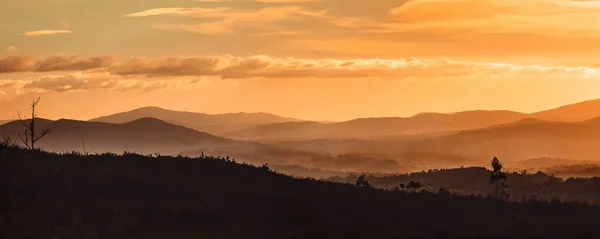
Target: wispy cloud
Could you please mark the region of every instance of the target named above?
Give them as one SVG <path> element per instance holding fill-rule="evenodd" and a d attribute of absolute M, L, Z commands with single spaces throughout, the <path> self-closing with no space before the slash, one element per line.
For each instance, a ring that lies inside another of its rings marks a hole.
<path fill-rule="evenodd" d="M 225 17 L 230 16 L 235 13 L 233 13 L 230 8 L 221 7 L 219 8 L 157 8 L 129 14 L 125 15 L 127 17 L 139 17 L 160 16 L 164 15 L 171 16 L 177 16 L 200 17 L 204 18 L 219 17 Z"/>
<path fill-rule="evenodd" d="M 252 27 L 261 29 L 266 28 L 273 28 L 280 29 L 268 24 L 274 24 L 288 20 L 301 20 L 307 17 L 321 17 L 326 13 L 323 11 L 313 11 L 296 6 L 282 6 L 280 7 L 266 7 L 261 9 L 251 10 L 240 10 L 228 8 L 161 8 L 151 9 L 126 15 L 126 17 L 174 16 L 181 17 L 188 17 L 208 19 L 216 19 L 211 21 L 192 24 L 157 24 L 153 26 L 158 29 L 175 30 L 181 30 L 210 35 L 218 35 L 234 33 L 236 28 L 243 27 Z"/>
<path fill-rule="evenodd" d="M 64 34 L 68 34 L 73 33 L 69 30 L 40 30 L 38 31 L 34 31 L 26 32 L 19 35 L 30 36 L 42 36 L 49 35 Z"/>

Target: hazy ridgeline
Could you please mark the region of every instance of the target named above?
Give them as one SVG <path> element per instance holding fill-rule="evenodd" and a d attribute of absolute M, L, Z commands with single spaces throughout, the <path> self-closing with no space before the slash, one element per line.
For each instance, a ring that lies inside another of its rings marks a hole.
<path fill-rule="evenodd" d="M 195 158 L 163 156 L 150 157 L 129 153 L 121 156 L 113 154 L 84 155 L 76 154 L 57 154 L 3 147 L 0 151 L 0 178 L 4 190 L 0 190 L 0 197 L 5 199 L 1 206 L 3 222 L 0 226 L 0 238 L 597 238 L 600 234 L 598 230 L 600 208 L 577 203 L 543 202 L 533 200 L 517 203 L 481 197 L 473 197 L 421 192 L 417 193 L 384 190 L 310 179 L 294 178 L 273 172 L 268 166 L 259 167 L 237 163 L 230 159 L 210 157 Z M 373 185 L 385 182 L 370 178 Z"/>

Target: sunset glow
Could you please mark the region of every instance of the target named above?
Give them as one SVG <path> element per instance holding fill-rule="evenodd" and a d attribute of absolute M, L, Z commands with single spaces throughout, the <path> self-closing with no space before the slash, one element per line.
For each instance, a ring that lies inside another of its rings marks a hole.
<path fill-rule="evenodd" d="M 43 96 L 45 107 L 39 111 L 42 117 L 53 119 L 64 118 L 87 119 L 148 105 L 206 113 L 247 112 L 264 112 L 310 120 L 345 120 L 362 117 L 391 116 L 409 116 L 422 112 L 452 112 L 476 109 L 505 109 L 529 113 L 575 102 L 600 98 L 600 64 L 596 57 L 600 49 L 600 1 L 586 0 L 412 0 L 408 1 L 382 0 L 368 2 L 359 0 L 150 0 L 141 2 L 128 0 L 6 0 L 0 12 L 0 105 L 9 107 L 0 107 L 0 119 L 16 118 L 16 109 L 27 107 L 32 98 Z"/>

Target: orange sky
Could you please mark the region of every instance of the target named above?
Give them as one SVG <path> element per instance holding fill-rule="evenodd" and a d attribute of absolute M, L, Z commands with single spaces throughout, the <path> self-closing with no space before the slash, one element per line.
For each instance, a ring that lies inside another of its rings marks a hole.
<path fill-rule="evenodd" d="M 172 109 L 214 113 L 237 112 L 268 112 L 286 116 L 318 120 L 342 120 L 360 117 L 387 116 L 406 116 L 425 111 L 448 112 L 475 109 L 505 109 L 530 112 L 600 97 L 600 63 L 597 59 L 600 41 L 600 1 L 586 0 L 380 0 L 374 1 L 352 0 L 104 0 L 5 0 L 0 15 L 0 119 L 15 118 L 17 109 L 25 110 L 29 101 L 38 96 L 42 97 L 40 108 L 42 117 L 86 119 L 143 106 L 154 105 Z"/>

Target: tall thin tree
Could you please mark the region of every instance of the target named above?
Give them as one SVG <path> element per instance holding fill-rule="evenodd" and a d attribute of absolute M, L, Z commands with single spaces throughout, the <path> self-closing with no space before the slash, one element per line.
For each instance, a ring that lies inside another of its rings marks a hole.
<path fill-rule="evenodd" d="M 50 133 L 50 129 L 42 129 L 39 133 L 36 127 L 36 116 L 37 118 L 36 109 L 37 105 L 40 100 L 39 96 L 38 99 L 33 101 L 30 106 L 31 114 L 31 118 L 28 123 L 27 120 L 23 119 L 19 111 L 17 111 L 20 123 L 24 126 L 24 134 L 19 133 L 18 136 L 28 149 L 35 150 L 35 143 L 45 136 Z"/>
<path fill-rule="evenodd" d="M 491 160 L 491 165 L 493 170 L 491 173 L 489 183 L 493 185 L 494 185 L 494 189 L 496 198 L 499 199 L 506 196 L 504 189 L 507 187 L 505 183 L 507 177 L 506 173 L 505 173 L 501 171 L 503 166 L 500 162 L 497 157 L 494 157 L 492 161 Z"/>

